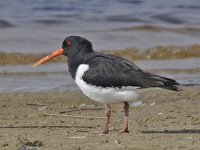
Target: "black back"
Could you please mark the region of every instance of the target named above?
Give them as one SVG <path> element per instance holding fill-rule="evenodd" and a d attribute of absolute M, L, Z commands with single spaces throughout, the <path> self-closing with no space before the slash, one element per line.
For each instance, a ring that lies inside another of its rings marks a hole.
<path fill-rule="evenodd" d="M 85 72 L 86 73 L 82 76 L 83 80 L 89 84 L 104 87 L 111 87 L 120 88 L 124 86 L 134 86 L 142 88 L 155 87 L 159 87 L 163 88 L 177 91 L 179 89 L 174 85 L 178 85 L 178 84 L 175 80 L 159 76 L 145 71 L 141 69 L 136 65 L 134 63 L 120 57 L 116 57 L 111 55 L 106 55 L 93 52 L 85 58 L 84 62 L 85 64 L 89 64 L 89 70 Z"/>

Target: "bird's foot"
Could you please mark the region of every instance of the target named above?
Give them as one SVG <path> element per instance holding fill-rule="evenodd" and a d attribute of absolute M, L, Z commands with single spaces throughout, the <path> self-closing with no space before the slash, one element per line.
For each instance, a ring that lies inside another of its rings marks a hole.
<path fill-rule="evenodd" d="M 123 128 L 125 129 L 122 129 L 118 132 L 121 133 L 129 133 L 129 132 L 128 128 Z"/>
<path fill-rule="evenodd" d="M 93 132 L 91 133 L 96 134 L 104 135 L 102 134 L 108 134 L 108 130 L 109 132 L 108 128 L 104 128 L 104 129 L 99 131 Z"/>
<path fill-rule="evenodd" d="M 108 129 L 103 129 L 105 130 L 100 131 L 100 134 L 108 134 L 109 129 L 108 131 Z"/>

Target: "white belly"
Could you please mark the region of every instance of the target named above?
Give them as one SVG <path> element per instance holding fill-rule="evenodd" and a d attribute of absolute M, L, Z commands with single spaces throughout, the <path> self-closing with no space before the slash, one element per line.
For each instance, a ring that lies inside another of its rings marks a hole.
<path fill-rule="evenodd" d="M 83 73 L 89 69 L 89 65 L 87 64 L 83 64 L 79 66 L 76 73 L 75 81 L 76 83 L 84 94 L 94 100 L 98 102 L 106 104 L 113 103 L 117 103 L 125 101 L 132 101 L 136 100 L 139 96 L 134 90 L 135 90 L 139 87 L 129 87 L 115 88 L 107 87 L 109 88 L 98 87 L 93 85 L 87 84 L 87 83 L 83 81 L 82 76 L 85 74 Z"/>

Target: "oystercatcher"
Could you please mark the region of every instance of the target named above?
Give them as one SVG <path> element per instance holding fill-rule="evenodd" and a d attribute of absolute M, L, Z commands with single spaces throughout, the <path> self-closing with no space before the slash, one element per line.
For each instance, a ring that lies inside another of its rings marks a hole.
<path fill-rule="evenodd" d="M 91 42 L 84 38 L 79 36 L 70 36 L 64 39 L 62 44 L 62 48 L 57 50 L 53 53 L 43 58 L 32 66 L 36 66 L 45 62 L 57 56 L 62 54 L 68 57 L 68 65 L 69 71 L 72 77 L 75 81 L 78 86 L 84 94 L 93 100 L 106 105 L 105 114 L 105 125 L 102 133 L 108 133 L 108 126 L 111 113 L 111 108 L 109 104 L 114 103 L 118 103 L 123 102 L 124 104 L 125 117 L 124 122 L 124 126 L 122 130 L 120 130 L 121 133 L 125 132 L 129 133 L 128 126 L 129 106 L 128 102 L 136 100 L 139 96 L 140 91 L 150 88 L 161 88 L 175 91 L 179 91 L 178 84 L 175 80 L 157 75 L 143 70 L 139 68 L 136 64 L 123 58 L 111 55 L 94 52 L 92 46 Z"/>

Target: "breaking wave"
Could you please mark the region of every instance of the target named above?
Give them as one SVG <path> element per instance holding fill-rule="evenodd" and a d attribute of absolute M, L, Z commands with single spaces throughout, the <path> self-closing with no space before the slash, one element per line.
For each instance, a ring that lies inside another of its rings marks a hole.
<path fill-rule="evenodd" d="M 146 49 L 144 50 L 140 50 L 136 48 L 129 48 L 121 50 L 104 50 L 103 53 L 105 53 L 112 54 L 117 56 L 124 57 L 130 60 L 134 60 L 157 59 L 181 59 L 194 57 L 200 57 L 200 45 L 193 45 L 189 46 L 158 46 L 151 48 Z M 0 52 L 0 65 L 5 65 L 24 64 L 32 64 L 34 63 L 47 54 L 32 54 L 14 53 L 10 53 Z M 62 56 L 50 61 L 53 62 L 66 62 L 66 57 Z"/>

